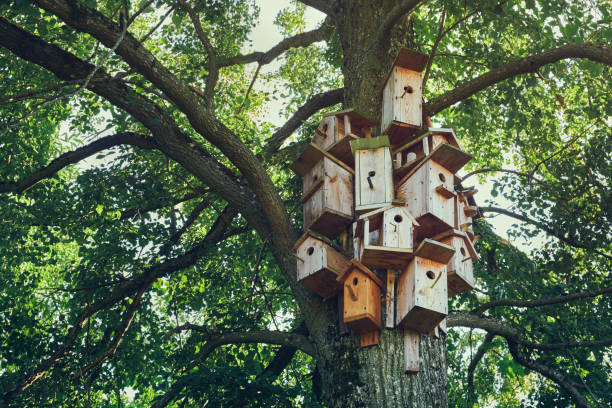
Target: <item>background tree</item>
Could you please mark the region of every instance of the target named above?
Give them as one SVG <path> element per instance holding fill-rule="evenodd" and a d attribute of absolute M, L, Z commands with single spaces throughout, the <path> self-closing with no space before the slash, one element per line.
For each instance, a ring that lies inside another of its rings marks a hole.
<path fill-rule="evenodd" d="M 0 3 L 0 168 L 0 294 L 0 404 L 19 406 L 351 406 L 573 406 L 610 406 L 610 328 L 611 254 L 610 67 L 612 61 L 609 4 L 603 1 L 527 1 L 308 0 L 280 10 L 276 22 L 286 38 L 270 50 L 243 54 L 259 10 L 256 1 L 142 0 L 138 1 L 16 0 Z M 516 219 L 510 236 L 533 243 L 529 254 L 498 237 L 483 218 L 477 223 L 482 259 L 476 270 L 478 289 L 452 299 L 448 338 L 421 337 L 421 370 L 416 376 L 402 373 L 402 333 L 383 330 L 380 346 L 360 350 L 356 336 L 339 336 L 336 302 L 325 302 L 297 283 L 291 247 L 301 231 L 300 181 L 287 170 L 325 111 L 351 106 L 377 122 L 380 116 L 379 91 L 398 49 L 405 46 L 431 55 L 425 74 L 425 112 L 435 123 L 453 125 L 475 160 L 463 183 L 494 179 L 493 197 L 480 197 L 481 212 Z M 277 129 L 260 119 L 270 100 L 281 96 L 286 104 L 286 123 Z M 305 32 L 304 7 L 309 6 L 325 14 L 318 28 Z M 260 67 L 280 59 L 279 70 L 260 75 Z M 254 81 L 266 81 L 268 92 L 253 86 Z"/>

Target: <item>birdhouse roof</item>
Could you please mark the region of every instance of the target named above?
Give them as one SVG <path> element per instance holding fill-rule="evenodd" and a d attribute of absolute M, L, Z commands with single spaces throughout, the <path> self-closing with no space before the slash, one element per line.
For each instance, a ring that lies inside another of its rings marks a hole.
<path fill-rule="evenodd" d="M 418 72 L 422 72 L 427 64 L 429 57 L 416 51 L 405 48 L 401 48 L 398 53 L 393 64 L 393 67 L 400 67 Z"/>
<path fill-rule="evenodd" d="M 432 239 L 426 238 L 421 242 L 416 250 L 415 249 L 414 255 L 423 258 L 431 260 L 437 262 L 447 264 L 455 253 L 455 248 Z"/>
<path fill-rule="evenodd" d="M 340 252 L 344 251 L 341 249 L 325 236 L 318 234 L 310 230 L 307 230 L 296 242 L 292 248 L 295 252 L 303 244 L 306 239 L 311 238 L 315 239 L 324 243 L 335 249 Z"/>
<path fill-rule="evenodd" d="M 449 230 L 440 234 L 436 235 L 433 239 L 440 240 L 451 237 L 460 237 L 464 242 L 468 250 L 468 252 L 473 260 L 478 260 L 479 258 L 478 254 L 471 240 L 465 232 L 459 230 L 453 229 L 454 230 Z"/>
<path fill-rule="evenodd" d="M 350 141 L 351 150 L 353 153 L 358 150 L 372 150 L 377 149 L 383 147 L 390 147 L 390 143 L 389 139 L 387 135 L 380 136 L 371 138 L 361 138 L 354 140 Z"/>
<path fill-rule="evenodd" d="M 356 270 L 361 273 L 365 275 L 373 281 L 382 289 L 384 289 L 384 283 L 372 272 L 364 265 L 354 259 L 352 259 L 345 268 L 342 272 L 336 279 L 338 282 L 343 283 L 354 270 Z"/>
<path fill-rule="evenodd" d="M 363 220 L 367 219 L 371 219 L 374 217 L 381 215 L 385 212 L 391 209 L 397 209 L 401 211 L 412 221 L 415 226 L 421 226 L 409 211 L 408 211 L 407 207 L 400 205 L 389 205 L 364 214 L 359 217 L 359 221 L 363 222 Z"/>
<path fill-rule="evenodd" d="M 324 115 L 324 117 L 334 116 L 342 119 L 346 115 L 348 115 L 350 119 L 352 125 L 361 128 L 374 126 L 376 123 L 369 120 L 365 118 L 360 114 L 352 108 L 334 112 Z"/>
<path fill-rule="evenodd" d="M 429 132 L 433 134 L 442 134 L 446 136 L 450 139 L 450 144 L 451 144 L 460 149 L 461 149 L 458 139 L 455 133 L 453 128 L 428 128 Z"/>

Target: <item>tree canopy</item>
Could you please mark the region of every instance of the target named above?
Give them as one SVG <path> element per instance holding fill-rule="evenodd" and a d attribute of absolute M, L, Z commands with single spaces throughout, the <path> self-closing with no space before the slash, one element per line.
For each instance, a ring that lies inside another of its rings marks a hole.
<path fill-rule="evenodd" d="M 292 246 L 302 230 L 301 181 L 288 167 L 309 140 L 324 113 L 353 106 L 377 122 L 375 98 L 398 47 L 408 46 L 430 56 L 424 75 L 424 113 L 436 124 L 454 127 L 464 147 L 474 158 L 462 174 L 461 185 L 492 185 L 491 195 L 476 194 L 481 216 L 475 224 L 481 261 L 475 265 L 476 290 L 449 299 L 447 350 L 449 406 L 550 407 L 611 405 L 612 193 L 610 5 L 605 1 L 524 0 L 466 1 L 349 0 L 285 2 L 274 20 L 284 39 L 271 49 L 252 51 L 251 38 L 263 2 L 252 0 L 32 0 L 10 0 L 0 5 L 0 406 L 160 407 L 223 406 L 333 406 L 339 389 L 330 390 L 327 375 L 335 346 L 352 340 L 338 340 L 332 306 L 296 283 Z M 514 222 L 504 239 L 488 217 L 508 217 Z M 315 28 L 304 15 L 308 7 L 322 12 Z M 346 378 L 346 394 L 363 378 Z M 269 122 L 271 115 L 283 118 L 281 127 Z M 352 359 L 346 369 L 359 372 Z"/>

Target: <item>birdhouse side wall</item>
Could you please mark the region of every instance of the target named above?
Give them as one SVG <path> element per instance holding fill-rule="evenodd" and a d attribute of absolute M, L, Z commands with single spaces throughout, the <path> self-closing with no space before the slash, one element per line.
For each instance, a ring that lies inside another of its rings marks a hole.
<path fill-rule="evenodd" d="M 365 207 L 379 204 L 382 205 L 391 203 L 393 199 L 393 191 L 392 176 L 393 172 L 390 149 L 388 146 L 376 149 L 357 150 L 355 153 L 355 206 L 359 209 L 358 207 Z"/>
<path fill-rule="evenodd" d="M 473 268 L 473 262 L 465 243 L 464 239 L 462 237 L 454 236 L 442 241 L 442 242 L 455 248 L 455 253 L 447 265 L 448 277 L 448 293 L 449 297 L 459 293 L 462 293 L 470 290 L 474 287 Z"/>
<path fill-rule="evenodd" d="M 344 126 L 344 122 L 335 116 L 324 117 L 318 128 L 319 132 L 315 132 L 312 142 L 324 149 L 326 149 L 340 139 L 345 136 Z M 325 136 L 321 135 L 325 133 Z"/>
<path fill-rule="evenodd" d="M 429 160 L 426 165 L 426 179 L 427 187 L 426 192 L 428 199 L 427 198 L 426 212 L 431 214 L 439 219 L 451 229 L 454 225 L 455 218 L 454 207 L 454 197 L 448 198 L 436 191 L 437 186 L 442 186 L 450 191 L 454 191 L 453 178 L 453 174 L 449 171 L 434 161 Z"/>
<path fill-rule="evenodd" d="M 415 305 L 425 309 L 430 310 L 446 315 L 448 312 L 447 272 L 446 265 L 430 260 L 418 257 L 415 257 L 415 299 L 414 301 Z M 433 277 L 429 276 L 428 272 L 433 272 Z"/>
<path fill-rule="evenodd" d="M 428 209 L 428 199 L 427 201 L 428 194 L 426 186 L 427 174 L 427 166 L 422 166 L 402 184 L 398 188 L 398 198 L 405 200 L 407 210 L 417 219 L 427 213 Z"/>

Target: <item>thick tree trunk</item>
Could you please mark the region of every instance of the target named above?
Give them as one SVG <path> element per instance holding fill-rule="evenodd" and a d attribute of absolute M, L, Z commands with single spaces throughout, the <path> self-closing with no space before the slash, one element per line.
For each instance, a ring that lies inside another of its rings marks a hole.
<path fill-rule="evenodd" d="M 418 408 L 447 406 L 447 371 L 445 336 L 439 339 L 421 335 L 419 343 L 420 369 L 416 374 L 404 374 L 404 357 L 403 334 L 402 329 L 382 330 L 379 345 L 363 348 L 359 347 L 359 335 L 339 335 L 335 302 L 329 302 L 326 309 L 310 321 L 309 329 L 319 354 L 318 365 L 324 399 L 330 407 L 413 407 Z M 360 0 L 346 2 L 336 21 L 344 53 L 345 108 L 353 108 L 370 119 L 379 123 L 381 114 L 381 89 L 399 48 L 414 46 L 409 17 L 404 17 L 380 42 L 372 43 L 376 31 L 387 12 L 397 2 L 382 0 Z"/>

